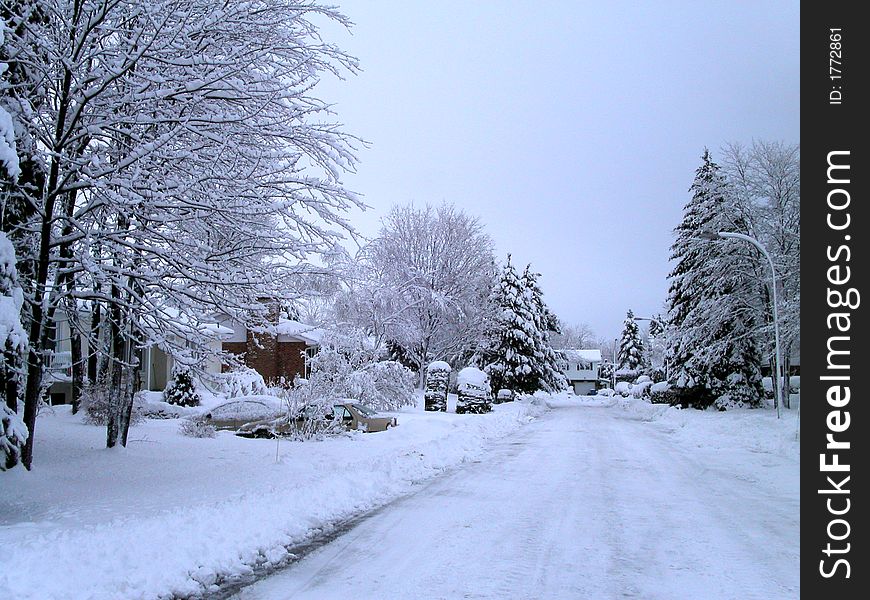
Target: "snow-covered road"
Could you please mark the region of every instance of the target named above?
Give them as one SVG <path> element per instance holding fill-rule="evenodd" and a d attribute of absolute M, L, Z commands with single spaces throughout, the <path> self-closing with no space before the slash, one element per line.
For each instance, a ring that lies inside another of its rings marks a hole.
<path fill-rule="evenodd" d="M 791 468 L 787 461 L 775 455 L 693 448 L 648 423 L 626 418 L 620 411 L 601 407 L 565 407 L 556 409 L 495 446 L 484 459 L 427 484 L 417 493 L 387 506 L 344 535 L 284 571 L 239 592 L 238 599 L 445 598 L 542 598 L 603 599 L 629 597 L 649 599 L 699 598 L 788 599 L 799 597 L 799 501 L 796 494 L 779 489 L 780 477 L 753 474 Z"/>

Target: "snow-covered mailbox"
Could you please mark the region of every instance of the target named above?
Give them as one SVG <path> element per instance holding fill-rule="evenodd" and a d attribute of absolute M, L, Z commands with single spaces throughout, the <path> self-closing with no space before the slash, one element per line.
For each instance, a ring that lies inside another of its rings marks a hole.
<path fill-rule="evenodd" d="M 427 368 L 425 391 L 425 411 L 447 411 L 447 398 L 449 378 L 452 369 L 449 364 L 443 361 L 434 361 Z"/>
<path fill-rule="evenodd" d="M 474 367 L 466 367 L 460 371 L 457 377 L 458 397 L 456 408 L 456 413 L 484 413 L 491 411 L 491 391 L 489 377 L 486 373 Z"/>

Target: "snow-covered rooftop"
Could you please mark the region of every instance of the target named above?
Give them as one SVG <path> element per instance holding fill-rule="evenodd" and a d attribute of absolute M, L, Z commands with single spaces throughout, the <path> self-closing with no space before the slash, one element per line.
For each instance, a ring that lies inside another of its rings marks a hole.
<path fill-rule="evenodd" d="M 559 351 L 570 361 L 575 361 L 579 360 L 585 362 L 600 362 L 602 358 L 600 349 L 566 349 Z"/>
<path fill-rule="evenodd" d="M 325 333 L 323 329 L 299 322 L 291 319 L 281 318 L 275 329 L 276 335 L 286 335 L 298 338 L 308 343 L 316 345 L 320 344 Z"/>

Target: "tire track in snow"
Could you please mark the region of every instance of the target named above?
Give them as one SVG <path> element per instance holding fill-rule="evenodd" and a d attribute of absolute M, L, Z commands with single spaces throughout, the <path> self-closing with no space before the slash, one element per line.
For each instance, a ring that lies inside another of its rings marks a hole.
<path fill-rule="evenodd" d="M 798 587 L 796 569 L 765 563 L 753 537 L 765 528 L 756 511 L 760 501 L 749 498 L 753 484 L 729 468 L 730 462 L 708 464 L 714 456 L 697 457 L 693 448 L 676 445 L 674 438 L 647 423 L 624 420 L 616 410 L 604 408 L 567 408 L 554 410 L 510 439 L 498 443 L 484 459 L 434 481 L 359 524 L 353 531 L 315 552 L 285 572 L 239 593 L 239 599 L 363 597 L 416 598 L 645 598 L 793 598 Z M 787 514 L 776 513 L 773 546 L 779 548 L 795 537 Z"/>

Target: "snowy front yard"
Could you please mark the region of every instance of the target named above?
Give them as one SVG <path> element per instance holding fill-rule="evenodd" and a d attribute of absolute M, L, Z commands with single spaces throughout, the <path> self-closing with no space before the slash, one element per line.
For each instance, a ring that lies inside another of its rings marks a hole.
<path fill-rule="evenodd" d="M 364 434 L 356 432 L 324 441 L 296 442 L 240 438 L 226 431 L 214 439 L 193 439 L 178 434 L 179 420 L 151 420 L 131 429 L 129 447 L 105 450 L 105 427 L 86 425 L 65 406 L 55 408 L 55 414 L 40 415 L 38 431 L 40 450 L 30 474 L 20 469 L 3 475 L 0 505 L 0 545 L 17 548 L 0 556 L 0 597 L 22 599 L 76 598 L 150 598 L 168 594 L 185 595 L 208 590 L 218 577 L 247 571 L 251 566 L 286 559 L 286 547 L 300 543 L 315 530 L 382 504 L 413 489 L 414 484 L 481 455 L 490 441 L 509 435 L 544 409 L 520 402 L 497 406 L 492 414 L 467 416 L 410 409 L 395 414 L 400 426 L 383 433 Z"/>
<path fill-rule="evenodd" d="M 396 413 L 400 426 L 378 434 L 355 433 L 314 443 L 243 439 L 223 431 L 214 439 L 189 439 L 178 434 L 179 421 L 149 421 L 131 430 L 129 448 L 103 449 L 105 428 L 86 425 L 61 406 L 53 415 L 41 415 L 38 430 L 40 449 L 32 474 L 19 470 L 4 475 L 0 514 L 0 544 L 16 551 L 0 554 L 0 596 L 11 598 L 144 598 L 191 595 L 210 590 L 220 578 L 250 571 L 251 567 L 286 560 L 287 550 L 337 522 L 420 488 L 419 483 L 463 463 L 473 463 L 498 441 L 544 414 L 546 407 L 519 402 L 495 406 L 493 414 L 477 415 L 423 412 L 419 407 Z M 703 462 L 709 456 L 711 485 L 716 485 L 718 469 L 741 480 L 758 479 L 762 489 L 781 491 L 777 502 L 788 512 L 795 510 L 793 536 L 797 537 L 798 481 L 798 448 L 794 410 L 777 422 L 772 411 L 742 410 L 721 413 L 671 409 L 635 400 L 562 396 L 548 402 L 554 416 L 580 405 L 611 416 L 613 432 L 651 429 L 679 451 Z M 578 433 L 578 444 L 589 443 Z"/>

